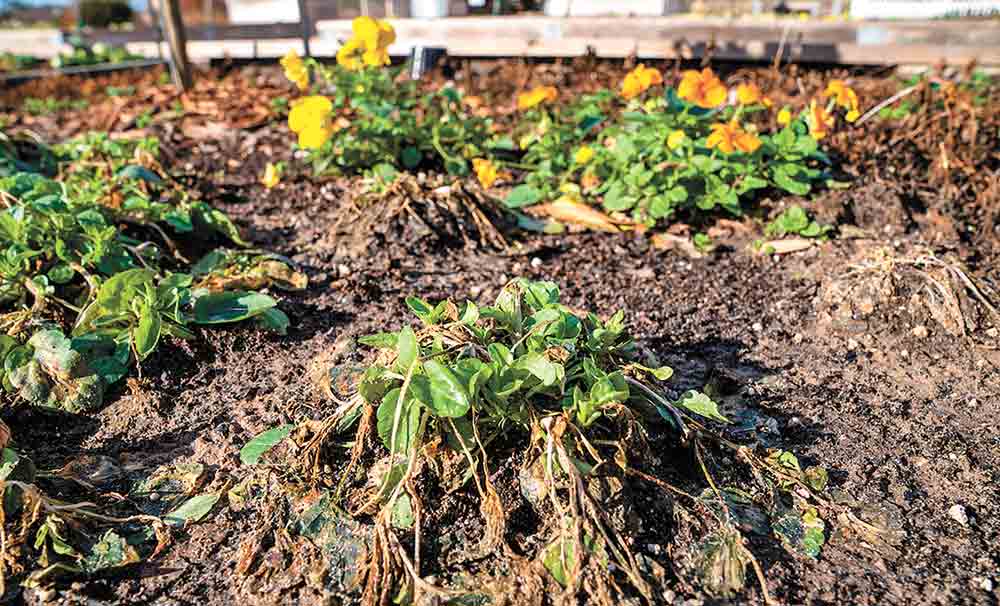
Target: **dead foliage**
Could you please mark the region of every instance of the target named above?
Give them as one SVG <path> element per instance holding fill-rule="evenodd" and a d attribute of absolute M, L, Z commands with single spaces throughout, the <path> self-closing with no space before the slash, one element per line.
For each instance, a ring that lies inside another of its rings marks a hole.
<path fill-rule="evenodd" d="M 407 247 L 415 245 L 480 247 L 497 250 L 506 249 L 507 243 L 504 233 L 510 226 L 510 221 L 498 202 L 478 190 L 458 181 L 449 183 L 441 179 L 423 178 L 419 176 L 401 175 L 382 190 L 371 190 L 354 197 L 348 196 L 338 212 L 338 219 L 331 231 L 340 255 L 361 256 L 372 246 L 398 245 L 405 242 Z"/>

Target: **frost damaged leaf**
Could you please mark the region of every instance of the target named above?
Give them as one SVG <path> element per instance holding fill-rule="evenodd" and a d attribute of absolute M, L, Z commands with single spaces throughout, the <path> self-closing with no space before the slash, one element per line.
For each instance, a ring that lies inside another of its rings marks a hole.
<path fill-rule="evenodd" d="M 98 543 L 94 545 L 90 552 L 81 562 L 83 570 L 92 573 L 141 561 L 141 557 L 135 548 L 124 538 L 112 530 L 108 530 Z"/>
<path fill-rule="evenodd" d="M 817 509 L 807 505 L 801 509 L 797 507 L 783 510 L 772 520 L 772 527 L 774 531 L 789 551 L 803 554 L 813 559 L 818 558 L 825 542 L 825 522 L 819 517 Z"/>
<path fill-rule="evenodd" d="M 712 595 L 726 597 L 732 596 L 744 587 L 746 576 L 746 568 L 750 561 L 739 532 L 731 526 L 723 526 L 712 532 L 703 539 L 699 546 L 699 572 L 706 591 Z"/>
<path fill-rule="evenodd" d="M 298 534 L 311 540 L 321 549 L 327 564 L 327 584 L 337 591 L 345 591 L 354 586 L 367 559 L 367 545 L 371 534 L 369 529 L 346 515 L 333 504 L 328 492 L 324 491 L 320 494 L 318 499 L 299 516 L 296 528 Z M 295 506 L 300 510 L 308 503 L 300 503 Z"/>
<path fill-rule="evenodd" d="M 63 409 L 73 413 L 90 410 L 99 406 L 103 402 L 104 383 L 98 375 L 92 374 L 80 353 L 72 349 L 70 340 L 57 330 L 44 330 L 36 333 L 28 342 L 30 356 L 25 364 L 8 369 L 8 379 L 21 397 L 32 405 Z"/>
<path fill-rule="evenodd" d="M 803 473 L 803 477 L 806 484 L 817 491 L 823 491 L 827 487 L 829 480 L 828 472 L 825 468 L 818 466 L 812 466 L 807 468 Z"/>
<path fill-rule="evenodd" d="M 204 473 L 204 465 L 197 463 L 182 463 L 159 468 L 143 481 L 139 482 L 129 496 L 138 503 L 141 509 L 147 514 L 159 516 L 175 507 L 186 497 L 194 492 L 200 486 Z"/>

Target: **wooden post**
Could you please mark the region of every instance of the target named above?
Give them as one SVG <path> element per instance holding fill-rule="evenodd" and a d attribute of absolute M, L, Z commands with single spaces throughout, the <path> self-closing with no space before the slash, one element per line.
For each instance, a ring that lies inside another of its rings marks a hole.
<path fill-rule="evenodd" d="M 180 91 L 187 91 L 192 85 L 192 75 L 186 47 L 187 42 L 186 33 L 181 15 L 179 0 L 163 0 L 163 5 L 160 12 L 170 51 L 170 68 L 174 83 Z"/>
<path fill-rule="evenodd" d="M 304 49 L 304 57 L 311 57 L 310 44 L 309 40 L 312 34 L 312 26 L 307 5 L 308 0 L 298 0 L 298 4 L 300 16 L 300 22 L 302 30 L 302 37 Z"/>

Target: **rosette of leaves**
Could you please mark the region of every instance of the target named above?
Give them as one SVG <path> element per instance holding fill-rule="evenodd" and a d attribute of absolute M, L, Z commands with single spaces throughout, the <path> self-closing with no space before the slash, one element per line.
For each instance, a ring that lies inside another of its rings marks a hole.
<path fill-rule="evenodd" d="M 542 532 L 547 539 L 536 557 L 557 587 L 579 592 L 582 572 L 588 570 L 596 580 L 585 591 L 614 590 L 607 564 L 614 563 L 622 578 L 644 594 L 649 589 L 633 555 L 599 502 L 585 487 L 606 477 L 623 477 L 631 466 L 641 466 L 648 455 L 645 422 L 668 422 L 679 436 L 686 436 L 686 418 L 720 416 L 714 404 L 689 395 L 672 403 L 655 387 L 655 380 L 667 380 L 673 371 L 644 359 L 627 332 L 622 311 L 606 319 L 576 312 L 561 303 L 556 285 L 517 279 L 503 288 L 494 305 L 481 307 L 470 301 L 457 305 L 447 300 L 434 305 L 412 296 L 406 302 L 423 326 L 363 337 L 361 342 L 381 349 L 379 359 L 362 373 L 355 395 L 341 404 L 326 426 L 335 432 L 358 425 L 352 466 L 360 456 L 369 434 L 376 434 L 386 456 L 373 468 L 364 500 L 354 511 L 376 515 L 376 539 L 366 566 L 368 598 L 392 583 L 408 586 L 408 577 L 396 568 L 402 557 L 394 550 L 396 529 L 414 529 L 414 511 L 423 506 L 415 480 L 418 469 L 439 467 L 435 459 L 443 452 L 468 465 L 464 479 L 441 477 L 440 484 L 474 482 L 486 528 L 481 552 L 486 553 L 502 545 L 508 510 L 490 481 L 490 468 L 503 457 L 490 444 L 502 443 L 526 449 L 521 491 L 547 522 Z"/>

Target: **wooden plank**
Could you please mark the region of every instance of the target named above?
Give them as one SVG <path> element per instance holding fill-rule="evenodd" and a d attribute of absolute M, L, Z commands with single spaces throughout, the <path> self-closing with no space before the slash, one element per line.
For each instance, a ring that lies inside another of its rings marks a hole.
<path fill-rule="evenodd" d="M 182 91 L 190 89 L 193 85 L 191 68 L 187 53 L 187 38 L 181 14 L 179 0 L 165 0 L 163 6 L 161 17 L 163 21 L 163 25 L 170 50 L 170 67 L 175 86 Z"/>

